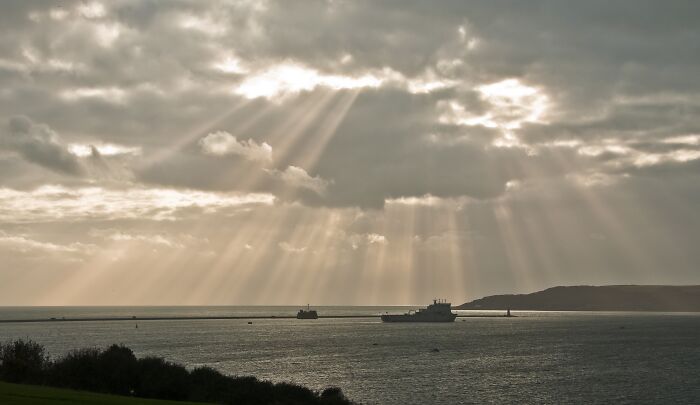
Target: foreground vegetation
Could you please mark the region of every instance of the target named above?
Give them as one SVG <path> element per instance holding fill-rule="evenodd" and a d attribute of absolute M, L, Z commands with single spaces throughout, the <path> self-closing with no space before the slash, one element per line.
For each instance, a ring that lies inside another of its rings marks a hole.
<path fill-rule="evenodd" d="M 31 341 L 18 340 L 0 345 L 0 381 L 12 383 L 42 385 L 134 397 L 227 404 L 291 404 L 344 405 L 353 403 L 346 399 L 339 388 L 328 388 L 320 393 L 299 385 L 288 383 L 275 383 L 258 380 L 254 377 L 227 377 L 210 367 L 200 367 L 189 371 L 184 366 L 156 357 L 148 357 L 137 359 L 130 348 L 120 345 L 113 345 L 103 350 L 92 348 L 75 350 L 56 360 L 49 359 L 43 346 Z"/>
<path fill-rule="evenodd" d="M 86 405 L 203 405 L 201 403 L 148 399 L 104 394 L 32 385 L 23 385 L 0 382 L 0 404 L 7 405 L 63 405 L 67 404 Z"/>

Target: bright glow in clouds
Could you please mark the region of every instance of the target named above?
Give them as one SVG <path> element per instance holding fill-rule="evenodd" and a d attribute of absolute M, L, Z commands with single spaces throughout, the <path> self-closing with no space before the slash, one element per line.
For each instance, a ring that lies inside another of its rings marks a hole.
<path fill-rule="evenodd" d="M 643 153 L 637 154 L 633 160 L 633 164 L 638 167 L 652 166 L 668 162 L 686 162 L 700 159 L 700 150 L 689 150 L 681 149 L 683 150 L 678 150 L 667 153 L 661 153 L 647 154 Z"/>
<path fill-rule="evenodd" d="M 258 144 L 254 140 L 250 139 L 246 141 L 238 141 L 236 137 L 225 131 L 210 133 L 198 142 L 204 153 L 217 156 L 234 155 L 242 156 L 253 161 L 272 161 L 272 147 L 267 143 Z"/>
<path fill-rule="evenodd" d="M 475 126 L 479 125 L 491 128 L 499 128 L 509 131 L 520 128 L 523 123 L 530 122 L 542 122 L 549 105 L 549 98 L 537 88 L 525 85 L 516 79 L 509 79 L 498 82 L 476 87 L 482 99 L 490 105 L 489 111 L 482 115 L 472 115 L 462 104 L 454 100 L 445 104 L 447 111 L 440 117 L 441 121 L 458 125 Z"/>
<path fill-rule="evenodd" d="M 313 90 L 317 87 L 326 87 L 337 90 L 344 89 L 375 88 L 381 85 L 382 79 L 370 74 L 357 77 L 352 77 L 337 75 L 325 75 L 314 69 L 295 64 L 280 64 L 272 67 L 260 73 L 251 76 L 246 79 L 234 90 L 235 94 L 241 95 L 250 99 L 261 97 L 269 99 L 290 94 Z"/>
<path fill-rule="evenodd" d="M 700 145 L 700 135 L 687 135 L 683 136 L 680 136 L 668 138 L 662 141 L 662 143 L 667 144 L 673 144 L 696 145 Z"/>
<path fill-rule="evenodd" d="M 95 88 L 79 88 L 62 91 L 59 95 L 64 99 L 70 101 L 75 101 L 83 99 L 101 99 L 108 102 L 115 103 L 123 103 L 126 96 L 126 92 L 118 87 L 104 87 L 106 88 L 97 87 Z"/>
<path fill-rule="evenodd" d="M 385 245 L 388 243 L 387 238 L 383 235 L 375 233 L 370 233 L 366 234 L 355 234 L 350 236 L 349 239 L 352 249 L 356 250 L 362 245 L 370 246 L 371 245 Z"/>
<path fill-rule="evenodd" d="M 420 197 L 403 197 L 392 199 L 386 199 L 384 203 L 388 204 L 407 205 L 412 206 L 432 206 L 437 205 L 444 202 L 446 200 L 430 195 L 425 195 Z"/>
<path fill-rule="evenodd" d="M 211 213 L 227 209 L 254 204 L 273 204 L 275 197 L 269 194 L 245 194 L 223 193 L 155 188 L 136 188 L 113 190 L 97 187 L 89 187 L 73 189 L 61 186 L 43 186 L 31 191 L 23 191 L 5 188 L 0 188 L 0 222 L 14 223 L 35 222 L 49 222 L 63 220 L 76 220 L 99 219 L 108 220 L 129 218 L 136 219 L 171 220 L 179 217 L 183 210 L 194 209 L 198 212 Z"/>
<path fill-rule="evenodd" d="M 302 253 L 306 251 L 307 247 L 297 247 L 287 242 L 280 242 L 278 245 L 281 250 L 287 253 L 294 254 L 298 254 Z"/>
<path fill-rule="evenodd" d="M 226 73 L 237 74 L 241 74 L 249 72 L 242 64 L 240 59 L 232 56 L 229 56 L 222 61 L 214 64 L 213 65 L 214 68 Z"/>
<path fill-rule="evenodd" d="M 121 29 L 119 25 L 115 23 L 110 24 L 97 24 L 95 27 L 96 39 L 99 44 L 104 47 L 109 47 L 118 39 L 121 34 Z"/>
<path fill-rule="evenodd" d="M 634 142 L 627 142 L 617 139 L 603 139 L 600 144 L 591 144 L 578 147 L 577 153 L 584 156 L 597 157 L 604 154 L 617 155 L 618 158 L 607 162 L 607 166 L 618 167 L 632 165 L 638 167 L 647 167 L 672 162 L 676 162 L 681 163 L 700 159 L 700 150 L 693 149 L 689 148 L 697 145 L 698 137 L 693 135 L 668 138 L 655 143 L 662 144 L 668 144 L 683 145 L 688 147 L 681 148 L 665 152 L 661 152 L 651 153 L 634 149 Z"/>
<path fill-rule="evenodd" d="M 36 254 L 37 252 L 50 253 L 87 253 L 95 248 L 94 246 L 76 242 L 68 245 L 61 245 L 53 243 L 34 240 L 24 235 L 10 235 L 0 231 L 0 248 L 7 249 L 15 252 Z"/>
<path fill-rule="evenodd" d="M 289 166 L 284 171 L 272 170 L 265 170 L 271 175 L 280 179 L 289 186 L 296 188 L 304 188 L 315 192 L 320 195 L 324 194 L 330 182 L 318 176 L 312 177 L 302 168 L 294 166 Z"/>
<path fill-rule="evenodd" d="M 73 143 L 66 146 L 69 152 L 76 156 L 83 157 L 89 156 L 93 154 L 93 147 L 101 156 L 130 155 L 134 155 L 136 156 L 141 155 L 142 151 L 140 147 L 131 147 L 109 143 L 92 145 L 93 144 L 83 144 Z"/>
<path fill-rule="evenodd" d="M 188 14 L 180 18 L 179 26 L 184 29 L 197 31 L 211 37 L 217 37 L 226 34 L 228 28 L 224 25 L 219 23 L 208 16 L 199 16 Z"/>
<path fill-rule="evenodd" d="M 103 4 L 96 2 L 91 2 L 89 3 L 84 3 L 78 6 L 77 10 L 84 18 L 91 19 L 101 18 L 106 16 L 106 10 Z"/>

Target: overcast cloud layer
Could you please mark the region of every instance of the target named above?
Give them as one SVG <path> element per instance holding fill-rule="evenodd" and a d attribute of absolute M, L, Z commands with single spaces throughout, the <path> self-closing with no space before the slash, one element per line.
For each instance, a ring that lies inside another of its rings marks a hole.
<path fill-rule="evenodd" d="M 653 283 L 673 284 L 700 283 L 700 216 L 700 3 L 693 1 L 440 1 L 118 1 L 5 1 L 0 4 L 0 304 L 408 304 L 443 296 L 457 303 L 491 293 L 525 292 L 560 284 Z"/>

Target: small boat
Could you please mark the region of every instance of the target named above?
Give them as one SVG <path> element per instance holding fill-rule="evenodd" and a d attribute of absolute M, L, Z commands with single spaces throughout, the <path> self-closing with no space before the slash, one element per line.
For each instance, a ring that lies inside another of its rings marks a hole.
<path fill-rule="evenodd" d="M 306 310 L 302 309 L 299 310 L 296 316 L 297 319 L 318 319 L 318 314 L 316 310 L 310 310 L 310 307 L 307 303 L 307 308 Z"/>

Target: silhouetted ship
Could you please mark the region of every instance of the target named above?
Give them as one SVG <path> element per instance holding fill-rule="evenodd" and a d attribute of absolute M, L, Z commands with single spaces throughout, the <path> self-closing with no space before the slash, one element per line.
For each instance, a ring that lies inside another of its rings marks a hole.
<path fill-rule="evenodd" d="M 451 303 L 449 303 L 444 300 L 439 300 L 435 299 L 428 307 L 417 311 L 410 311 L 406 314 L 398 315 L 385 314 L 381 315 L 382 322 L 454 322 L 457 315 L 451 311 Z"/>
<path fill-rule="evenodd" d="M 310 310 L 309 305 L 307 305 L 307 309 L 306 310 L 302 309 L 299 310 L 296 316 L 297 319 L 318 319 L 318 315 L 316 310 Z"/>

